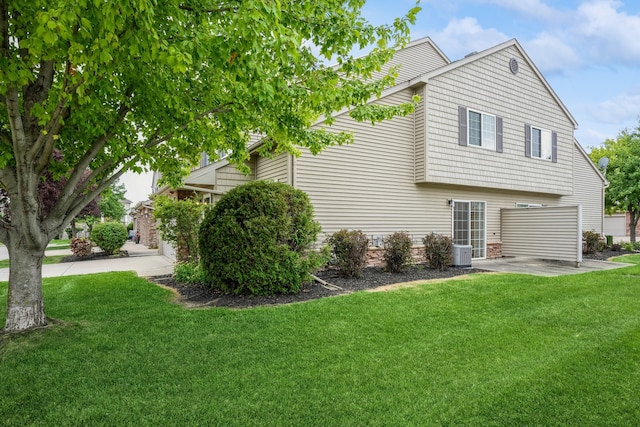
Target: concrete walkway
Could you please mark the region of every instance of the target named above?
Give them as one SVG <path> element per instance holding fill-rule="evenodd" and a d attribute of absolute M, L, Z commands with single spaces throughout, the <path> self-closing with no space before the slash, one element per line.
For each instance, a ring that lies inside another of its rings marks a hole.
<path fill-rule="evenodd" d="M 133 271 L 142 277 L 171 274 L 173 271 L 173 260 L 158 254 L 157 249 L 149 249 L 145 246 L 128 241 L 123 248 L 129 253 L 129 257 L 63 263 L 43 265 L 43 277 L 52 277 L 120 271 Z M 46 250 L 46 256 L 63 255 L 71 255 L 71 251 L 67 249 L 61 250 Z M 0 269 L 0 281 L 8 281 L 9 275 L 9 268 Z M 8 257 L 5 246 L 0 249 L 0 259 L 5 259 Z"/>
<path fill-rule="evenodd" d="M 616 269 L 634 265 L 634 264 L 594 260 L 584 260 L 577 268 L 574 263 L 530 258 L 500 258 L 498 259 L 475 260 L 471 263 L 473 267 L 490 271 L 510 273 L 516 273 L 550 277 L 573 274 L 580 274 L 595 271 Z"/>

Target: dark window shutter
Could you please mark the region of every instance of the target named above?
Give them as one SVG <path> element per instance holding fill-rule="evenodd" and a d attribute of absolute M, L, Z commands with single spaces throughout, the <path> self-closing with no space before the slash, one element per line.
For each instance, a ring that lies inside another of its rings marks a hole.
<path fill-rule="evenodd" d="M 531 157 L 531 125 L 525 124 L 525 156 L 527 157 Z"/>
<path fill-rule="evenodd" d="M 467 108 L 459 105 L 459 145 L 463 146 L 467 146 Z"/>
<path fill-rule="evenodd" d="M 496 152 L 501 153 L 503 152 L 503 118 L 501 117 L 496 117 Z"/>
<path fill-rule="evenodd" d="M 552 132 L 552 161 L 553 163 L 557 163 L 557 132 Z"/>

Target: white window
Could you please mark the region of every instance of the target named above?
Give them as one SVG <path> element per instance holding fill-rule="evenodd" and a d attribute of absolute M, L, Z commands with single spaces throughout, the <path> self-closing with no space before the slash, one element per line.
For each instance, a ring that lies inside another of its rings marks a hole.
<path fill-rule="evenodd" d="M 472 145 L 494 150 L 496 149 L 496 116 L 491 115 L 471 110 L 468 110 L 468 137 L 469 145 Z"/>
<path fill-rule="evenodd" d="M 531 126 L 531 151 L 530 156 L 533 158 L 538 158 L 546 160 L 552 160 L 552 132 L 550 131 L 538 128 Z"/>

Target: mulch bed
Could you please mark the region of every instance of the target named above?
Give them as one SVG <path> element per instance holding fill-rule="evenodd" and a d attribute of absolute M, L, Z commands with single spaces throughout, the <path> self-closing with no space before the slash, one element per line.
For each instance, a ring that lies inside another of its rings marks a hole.
<path fill-rule="evenodd" d="M 59 262 L 63 263 L 68 262 L 87 261 L 94 260 L 109 259 L 120 258 L 129 256 L 128 251 L 123 250 L 116 254 L 109 254 L 105 252 L 94 252 L 91 254 L 86 256 L 80 257 L 73 255 L 68 256 L 64 258 Z"/>
<path fill-rule="evenodd" d="M 210 306 L 236 308 L 246 308 L 260 306 L 286 304 L 345 294 L 361 290 L 372 289 L 388 285 L 407 282 L 449 278 L 471 273 L 484 272 L 480 269 L 452 267 L 444 271 L 437 271 L 423 265 L 416 265 L 404 272 L 395 274 L 386 272 L 380 267 L 373 267 L 365 268 L 359 278 L 340 278 L 335 270 L 324 270 L 314 274 L 319 278 L 342 289 L 333 290 L 327 289 L 316 282 L 312 283 L 303 283 L 301 291 L 297 294 L 276 295 L 268 296 L 240 295 L 227 295 L 218 290 L 200 284 L 192 285 L 181 284 L 174 280 L 171 275 L 150 277 L 150 281 L 176 290 L 180 296 L 180 301 L 189 306 Z"/>

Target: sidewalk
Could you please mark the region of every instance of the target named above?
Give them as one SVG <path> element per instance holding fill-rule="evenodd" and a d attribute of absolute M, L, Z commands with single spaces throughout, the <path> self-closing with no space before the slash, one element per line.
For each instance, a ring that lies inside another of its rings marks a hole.
<path fill-rule="evenodd" d="M 122 249 L 129 252 L 129 257 L 88 261 L 73 262 L 43 265 L 42 272 L 42 277 L 54 277 L 120 271 L 135 271 L 140 277 L 164 275 L 173 273 L 173 261 L 163 255 L 159 255 L 157 249 L 149 249 L 145 246 L 128 241 Z M 62 250 L 47 250 L 46 256 L 63 255 L 71 255 L 70 250 L 64 249 Z M 9 275 L 9 268 L 0 269 L 0 281 L 8 281 Z M 2 255 L 0 252 L 0 260 Z"/>

